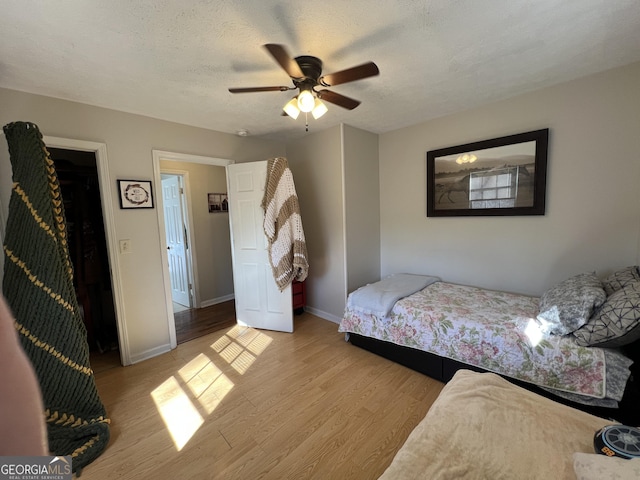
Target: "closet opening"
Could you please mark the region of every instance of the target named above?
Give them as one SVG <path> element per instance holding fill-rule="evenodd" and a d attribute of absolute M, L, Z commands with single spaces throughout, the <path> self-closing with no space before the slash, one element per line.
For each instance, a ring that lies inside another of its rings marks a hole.
<path fill-rule="evenodd" d="M 74 268 L 74 286 L 84 324 L 86 328 L 92 367 L 94 371 L 121 365 L 116 318 L 101 200 L 96 157 L 94 152 L 80 151 L 48 147 L 51 158 L 54 162 L 61 188 L 69 237 L 69 255 Z"/>

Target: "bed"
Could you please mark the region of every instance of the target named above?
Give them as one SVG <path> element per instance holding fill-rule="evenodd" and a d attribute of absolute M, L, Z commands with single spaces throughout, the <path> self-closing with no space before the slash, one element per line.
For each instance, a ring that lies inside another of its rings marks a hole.
<path fill-rule="evenodd" d="M 551 288 L 540 298 L 445 282 L 436 277 L 401 274 L 393 275 L 351 293 L 338 331 L 346 333 L 350 342 L 447 383 L 460 368 L 497 373 L 519 385 L 594 414 L 632 424 L 640 424 L 640 413 L 636 407 L 640 399 L 633 373 L 639 347 L 640 325 L 640 272 L 637 267 L 629 267 L 613 274 L 602 281 L 592 273 L 577 275 Z M 619 304 L 626 306 L 619 326 L 610 319 L 619 314 Z"/>
<path fill-rule="evenodd" d="M 445 386 L 425 417 L 413 430 L 379 480 L 387 480 L 512 479 L 569 479 L 640 478 L 640 459 L 627 460 L 595 454 L 593 441 L 596 431 L 613 422 L 552 401 L 517 386 L 492 373 L 478 373 L 463 369 L 457 372 L 451 381 Z"/>

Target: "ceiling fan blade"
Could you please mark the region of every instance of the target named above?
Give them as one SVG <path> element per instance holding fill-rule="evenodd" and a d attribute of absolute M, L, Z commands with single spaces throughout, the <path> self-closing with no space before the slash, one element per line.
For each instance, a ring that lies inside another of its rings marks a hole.
<path fill-rule="evenodd" d="M 377 75 L 379 74 L 379 70 L 376 64 L 372 62 L 368 62 L 361 65 L 323 76 L 319 78 L 318 83 L 324 86 L 333 86 Z"/>
<path fill-rule="evenodd" d="M 272 86 L 270 87 L 258 87 L 236 88 L 228 88 L 229 92 L 234 93 L 243 93 L 256 92 L 279 91 L 287 91 L 293 89 L 293 87 L 279 86 Z"/>
<path fill-rule="evenodd" d="M 264 47 L 272 56 L 291 78 L 300 79 L 304 78 L 305 76 L 297 62 L 290 56 L 283 45 L 275 44 L 265 44 Z"/>
<path fill-rule="evenodd" d="M 317 96 L 322 100 L 332 103 L 349 110 L 352 110 L 358 106 L 361 102 L 359 101 L 331 91 L 322 89 L 316 92 Z"/>

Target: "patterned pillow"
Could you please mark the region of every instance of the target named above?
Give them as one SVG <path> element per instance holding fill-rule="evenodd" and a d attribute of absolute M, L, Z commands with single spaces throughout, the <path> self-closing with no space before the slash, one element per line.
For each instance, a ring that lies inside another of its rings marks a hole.
<path fill-rule="evenodd" d="M 595 308 L 603 304 L 607 297 L 601 282 L 593 272 L 576 275 L 565 280 L 544 292 L 540 300 L 540 310 L 538 318 L 547 328 L 550 333 L 558 335 L 566 335 L 578 329 L 587 322 Z"/>
<path fill-rule="evenodd" d="M 626 285 L 623 289 L 615 292 L 607 298 L 606 302 L 599 308 L 584 326 L 572 333 L 579 345 L 586 346 L 617 347 L 629 344 L 640 338 L 640 280 Z"/>
<path fill-rule="evenodd" d="M 613 273 L 602 281 L 603 287 L 607 295 L 610 295 L 616 291 L 618 291 L 631 282 L 640 281 L 640 274 L 638 266 L 630 266 Z"/>
<path fill-rule="evenodd" d="M 574 466 L 574 471 L 578 480 L 593 480 L 622 479 L 629 480 L 640 479 L 640 459 L 633 459 L 629 460 L 615 457 L 609 457 L 599 454 L 590 454 L 577 452 L 573 454 Z"/>

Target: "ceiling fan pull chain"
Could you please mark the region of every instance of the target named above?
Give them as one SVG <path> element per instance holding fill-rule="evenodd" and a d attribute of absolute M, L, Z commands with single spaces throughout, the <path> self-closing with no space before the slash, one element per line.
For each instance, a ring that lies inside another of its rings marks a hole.
<path fill-rule="evenodd" d="M 308 114 L 309 113 L 305 112 L 305 122 L 306 132 L 310 131 L 309 130 L 308 119 Z"/>

